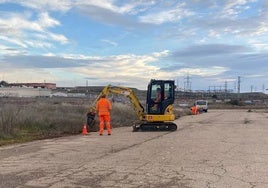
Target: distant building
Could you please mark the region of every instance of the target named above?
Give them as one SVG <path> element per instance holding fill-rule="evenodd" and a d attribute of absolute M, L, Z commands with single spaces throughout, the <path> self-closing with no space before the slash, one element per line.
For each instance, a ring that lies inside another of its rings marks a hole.
<path fill-rule="evenodd" d="M 54 89 L 56 89 L 56 84 L 54 83 L 9 83 L 8 86 L 11 87 L 26 87 L 39 88 Z"/>
<path fill-rule="evenodd" d="M 39 88 L 21 87 L 1 87 L 0 90 L 0 97 L 50 97 L 51 95 L 51 90 L 49 89 L 43 88 Z"/>

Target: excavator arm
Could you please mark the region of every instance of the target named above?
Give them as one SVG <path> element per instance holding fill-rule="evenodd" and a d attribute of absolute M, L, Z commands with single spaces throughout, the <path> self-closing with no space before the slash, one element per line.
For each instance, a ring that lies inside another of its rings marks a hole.
<path fill-rule="evenodd" d="M 111 93 L 123 95 L 128 98 L 129 98 L 131 103 L 132 103 L 133 108 L 136 113 L 136 114 L 139 119 L 139 120 L 143 120 L 147 119 L 144 117 L 146 116 L 144 108 L 140 103 L 138 99 L 135 95 L 132 89 L 125 87 L 119 86 L 115 86 L 109 85 L 103 88 L 103 89 L 98 96 L 91 105 L 88 110 L 87 115 L 87 124 L 89 131 L 96 131 L 97 129 L 97 127 L 95 127 L 96 106 L 97 102 L 101 97 L 104 93 L 107 96 Z"/>

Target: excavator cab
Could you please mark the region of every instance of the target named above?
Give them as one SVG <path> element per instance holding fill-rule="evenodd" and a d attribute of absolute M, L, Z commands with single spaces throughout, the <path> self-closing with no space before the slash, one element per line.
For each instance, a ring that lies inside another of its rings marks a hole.
<path fill-rule="evenodd" d="M 147 112 L 144 116 L 143 121 L 141 124 L 135 125 L 133 127 L 133 131 L 142 130 L 160 130 L 160 131 L 164 130 L 173 131 L 177 130 L 177 126 L 173 121 L 175 120 L 175 116 L 173 110 L 173 105 L 175 98 L 175 85 L 173 80 L 156 80 L 152 79 L 148 85 L 147 91 L 147 95 L 146 110 Z"/>
<path fill-rule="evenodd" d="M 164 114 L 168 106 L 173 104 L 174 103 L 175 95 L 175 88 L 174 81 L 172 80 L 150 80 L 152 81 L 148 84 L 147 93 L 147 99 L 146 110 L 148 114 L 157 114 L 159 115 Z"/>

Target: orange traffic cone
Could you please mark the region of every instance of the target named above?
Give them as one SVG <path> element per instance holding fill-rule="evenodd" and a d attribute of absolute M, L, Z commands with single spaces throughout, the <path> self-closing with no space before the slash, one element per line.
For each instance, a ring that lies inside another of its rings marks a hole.
<path fill-rule="evenodd" d="M 88 133 L 87 128 L 85 123 L 83 126 L 82 135 L 87 135 Z"/>

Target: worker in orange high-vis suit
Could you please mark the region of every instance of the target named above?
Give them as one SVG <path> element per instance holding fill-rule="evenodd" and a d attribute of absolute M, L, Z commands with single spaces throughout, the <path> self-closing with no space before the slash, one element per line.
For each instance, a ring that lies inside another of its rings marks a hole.
<path fill-rule="evenodd" d="M 110 112 L 112 108 L 110 101 L 107 99 L 105 94 L 103 94 L 98 102 L 97 101 L 96 108 L 97 112 L 98 112 L 100 124 L 99 127 L 99 134 L 102 135 L 103 135 L 104 129 L 104 123 L 106 126 L 106 128 L 108 132 L 108 135 L 111 135 L 110 115 Z"/>
<path fill-rule="evenodd" d="M 191 107 L 191 111 L 193 115 L 197 115 L 198 113 L 198 108 L 196 106 L 192 106 L 194 107 Z"/>

